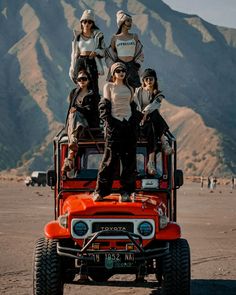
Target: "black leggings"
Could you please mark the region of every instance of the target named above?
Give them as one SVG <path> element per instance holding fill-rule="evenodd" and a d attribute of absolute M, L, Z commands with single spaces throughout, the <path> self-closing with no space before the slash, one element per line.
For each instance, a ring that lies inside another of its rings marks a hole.
<path fill-rule="evenodd" d="M 155 110 L 150 114 L 144 124 L 141 128 L 141 134 L 147 139 L 148 143 L 148 153 L 156 152 L 158 149 L 158 142 L 164 133 L 169 130 L 169 126 L 168 125 L 164 119 L 160 114 L 158 110 Z"/>

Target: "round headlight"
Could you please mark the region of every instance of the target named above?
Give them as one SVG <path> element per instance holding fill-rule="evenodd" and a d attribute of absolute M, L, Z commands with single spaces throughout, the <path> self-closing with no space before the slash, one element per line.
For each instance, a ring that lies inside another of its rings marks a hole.
<path fill-rule="evenodd" d="M 151 223 L 145 221 L 139 224 L 141 225 L 138 226 L 138 230 L 141 235 L 144 236 L 149 236 L 153 231 L 153 227 Z"/>
<path fill-rule="evenodd" d="M 88 226 L 85 222 L 81 221 L 79 221 L 75 223 L 73 227 L 73 229 L 74 233 L 78 236 L 84 236 L 88 231 Z"/>

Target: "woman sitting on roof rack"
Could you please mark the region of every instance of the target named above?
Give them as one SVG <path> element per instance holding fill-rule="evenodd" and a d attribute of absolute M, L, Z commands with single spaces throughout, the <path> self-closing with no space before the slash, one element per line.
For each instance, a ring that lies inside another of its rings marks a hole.
<path fill-rule="evenodd" d="M 86 127 L 95 128 L 99 128 L 99 123 L 98 104 L 99 100 L 98 96 L 94 94 L 91 83 L 91 79 L 89 73 L 85 71 L 80 71 L 78 75 L 77 82 L 77 87 L 71 91 L 69 95 L 69 99 L 70 103 L 66 121 L 66 125 L 68 137 L 68 156 L 65 160 L 62 169 L 63 174 L 72 170 L 74 165 L 73 161 L 76 154 L 78 150 L 78 140 L 82 133 Z"/>
<path fill-rule="evenodd" d="M 141 124 L 141 130 L 144 135 L 148 141 L 148 153 L 149 155 L 147 167 L 147 171 L 149 175 L 156 175 L 156 167 L 155 163 L 156 153 L 158 149 L 158 141 L 162 142 L 161 143 L 162 149 L 166 155 L 170 155 L 173 151 L 167 139 L 164 134 L 169 130 L 169 127 L 159 112 L 162 100 L 164 96 L 159 89 L 158 85 L 157 76 L 155 70 L 149 68 L 144 71 L 142 75 L 142 86 L 136 90 L 134 100 L 138 106 L 138 108 L 144 115 Z"/>
<path fill-rule="evenodd" d="M 86 70 L 90 74 L 93 85 L 93 89 L 95 94 L 99 95 L 98 80 L 98 75 L 104 75 L 104 72 L 101 59 L 104 57 L 105 46 L 103 33 L 99 29 L 95 24 L 95 18 L 94 13 L 90 10 L 85 10 L 82 15 L 80 20 L 81 26 L 81 31 L 74 31 L 74 38 L 72 42 L 71 64 L 70 66 L 69 75 L 72 81 L 76 83 L 76 79 L 79 71 Z"/>
<path fill-rule="evenodd" d="M 94 201 L 101 201 L 103 198 L 111 193 L 112 185 L 116 169 L 121 159 L 122 171 L 120 178 L 121 188 L 121 201 L 125 202 L 130 201 L 130 194 L 135 191 L 136 165 L 136 135 L 137 125 L 141 119 L 140 117 L 141 113 L 136 111 L 136 105 L 133 101 L 133 89 L 127 84 L 126 77 L 126 67 L 124 63 L 118 62 L 111 66 L 111 73 L 113 78 L 113 82 L 109 82 L 104 85 L 103 98 L 99 104 L 100 117 L 105 123 L 105 146 L 104 155 L 98 173 L 96 189 L 93 196 Z"/>
<path fill-rule="evenodd" d="M 119 29 L 116 34 L 112 36 L 110 47 L 106 49 L 105 56 L 105 60 L 109 69 L 113 63 L 118 62 L 122 62 L 126 65 L 127 71 L 127 79 L 130 86 L 134 88 L 141 86 L 139 74 L 139 70 L 144 58 L 143 53 L 143 47 L 137 35 L 138 34 L 134 34 L 128 33 L 132 26 L 132 17 L 123 11 L 121 10 L 116 13 L 117 19 L 117 24 Z M 110 81 L 110 73 L 108 73 L 107 81 Z"/>

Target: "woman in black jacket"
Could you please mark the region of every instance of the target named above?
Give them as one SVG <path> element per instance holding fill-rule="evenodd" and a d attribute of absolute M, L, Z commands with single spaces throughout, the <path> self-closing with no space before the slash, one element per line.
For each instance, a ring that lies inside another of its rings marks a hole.
<path fill-rule="evenodd" d="M 66 125 L 68 137 L 68 156 L 65 160 L 62 169 L 62 173 L 70 172 L 73 168 L 73 161 L 76 154 L 78 150 L 78 141 L 80 136 L 84 129 L 88 127 L 95 128 L 99 127 L 98 102 L 98 96 L 94 93 L 92 88 L 90 74 L 86 71 L 80 71 L 78 75 L 77 82 L 77 87 L 70 92 L 69 98 L 70 104 L 68 112 L 66 121 Z"/>

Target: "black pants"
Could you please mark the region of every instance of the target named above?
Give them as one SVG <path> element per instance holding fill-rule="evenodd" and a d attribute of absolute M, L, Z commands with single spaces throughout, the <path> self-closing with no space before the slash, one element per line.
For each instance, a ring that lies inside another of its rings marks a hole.
<path fill-rule="evenodd" d="M 113 180 L 118 167 L 120 167 L 119 162 L 121 160 L 122 168 L 122 172 L 120 176 L 121 193 L 126 192 L 130 194 L 135 191 L 136 169 L 136 136 L 135 127 L 132 122 L 125 121 L 121 122 L 116 122 L 117 125 L 112 127 L 108 126 L 106 128 L 106 138 L 104 154 L 100 167 L 98 174 L 97 180 L 96 191 L 98 193 L 103 197 L 110 194 L 112 189 Z M 119 120 L 113 119 L 117 121 Z"/>
<path fill-rule="evenodd" d="M 98 74 L 96 62 L 94 58 L 90 58 L 86 56 L 81 56 L 77 59 L 75 67 L 75 77 L 77 77 L 80 70 L 85 70 L 90 74 L 92 82 L 93 88 L 94 93 L 99 96 L 98 78 Z"/>
<path fill-rule="evenodd" d="M 144 124 L 141 128 L 141 134 L 147 139 L 148 143 L 148 154 L 153 152 L 157 152 L 158 150 L 158 140 L 159 142 L 161 137 L 168 129 L 169 131 L 169 127 L 168 125 L 164 119 L 160 114 L 158 110 L 154 110 L 148 117 Z"/>

